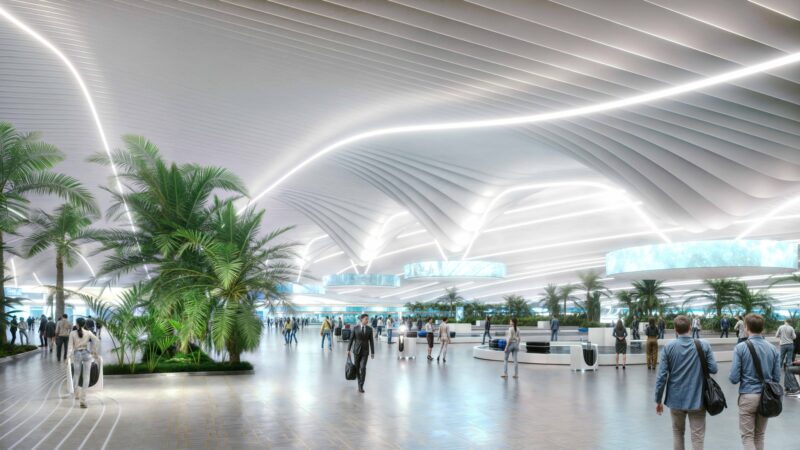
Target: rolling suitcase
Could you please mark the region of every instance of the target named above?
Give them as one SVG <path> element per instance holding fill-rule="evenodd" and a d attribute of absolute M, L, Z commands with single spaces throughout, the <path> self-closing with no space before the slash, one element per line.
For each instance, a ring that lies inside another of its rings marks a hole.
<path fill-rule="evenodd" d="M 504 350 L 506 346 L 506 340 L 504 339 L 498 339 L 497 348 L 501 350 Z"/>
<path fill-rule="evenodd" d="M 789 371 L 789 366 L 784 371 L 784 380 L 785 378 L 784 386 L 786 393 L 800 393 L 800 382 L 799 384 L 795 375 Z"/>
<path fill-rule="evenodd" d="M 597 353 L 590 343 L 587 342 L 583 347 L 582 351 L 583 353 L 584 362 L 589 366 L 594 366 L 597 358 Z"/>
<path fill-rule="evenodd" d="M 490 339 L 489 347 L 494 349 L 498 348 L 499 339 Z"/>

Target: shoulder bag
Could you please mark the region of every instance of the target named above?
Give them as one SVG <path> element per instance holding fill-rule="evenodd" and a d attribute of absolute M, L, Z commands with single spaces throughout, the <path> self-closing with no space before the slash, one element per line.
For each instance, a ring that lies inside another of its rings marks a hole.
<path fill-rule="evenodd" d="M 762 391 L 758 409 L 758 414 L 766 418 L 779 416 L 782 411 L 782 398 L 784 394 L 783 388 L 779 383 L 772 380 L 765 382 L 760 360 L 751 341 L 747 340 L 746 344 L 750 352 L 756 371 L 757 376 L 762 384 Z"/>
<path fill-rule="evenodd" d="M 703 374 L 703 389 L 702 396 L 703 404 L 707 412 L 712 416 L 716 415 L 722 412 L 727 406 L 726 400 L 723 391 L 716 381 L 710 375 L 708 369 L 708 365 L 705 353 L 702 348 L 700 341 L 695 339 L 694 341 Z"/>

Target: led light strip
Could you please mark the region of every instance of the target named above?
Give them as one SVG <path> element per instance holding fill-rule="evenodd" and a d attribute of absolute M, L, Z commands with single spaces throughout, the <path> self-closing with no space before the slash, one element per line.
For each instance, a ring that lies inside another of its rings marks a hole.
<path fill-rule="evenodd" d="M 518 213 L 538 209 L 570 203 L 599 197 L 606 196 L 606 193 L 598 193 L 594 194 L 590 194 L 572 197 L 551 201 L 539 203 L 532 205 L 517 208 L 506 210 L 503 214 L 505 215 Z"/>
<path fill-rule="evenodd" d="M 774 209 L 769 213 L 739 234 L 735 239 L 738 240 L 742 240 L 765 223 L 772 220 L 772 218 L 782 211 L 794 205 L 800 201 L 800 195 L 799 195 L 785 202 Z"/>
<path fill-rule="evenodd" d="M 550 222 L 570 218 L 580 217 L 597 213 L 611 211 L 630 206 L 628 205 L 615 205 L 613 206 L 590 209 L 566 214 L 528 221 L 505 225 L 492 228 L 488 228 L 482 231 L 482 233 L 489 233 L 522 227 L 532 225 Z M 635 202 L 634 205 L 641 205 L 641 202 Z"/>
<path fill-rule="evenodd" d="M 12 24 L 33 38 L 54 54 L 62 61 L 77 83 L 89 107 L 91 114 L 96 126 L 104 149 L 107 154 L 112 172 L 115 179 L 118 192 L 123 196 L 124 192 L 122 184 L 119 178 L 117 169 L 113 161 L 110 147 L 96 107 L 89 91 L 79 72 L 66 55 L 60 51 L 57 47 L 48 40 L 11 14 L 4 8 L 0 6 L 0 15 Z M 126 201 L 122 198 L 123 206 L 130 225 L 131 230 L 135 232 L 136 228 Z M 149 279 L 150 277 L 149 271 L 147 265 L 143 265 Z"/>
<path fill-rule="evenodd" d="M 495 119 L 398 126 L 379 129 L 356 134 L 333 143 L 309 157 L 277 179 L 258 195 L 250 200 L 240 211 L 241 212 L 259 200 L 301 170 L 324 155 L 350 144 L 376 137 L 430 131 L 439 131 L 501 127 L 550 121 L 581 116 L 618 109 L 676 96 L 736 80 L 796 63 L 800 61 L 800 52 L 798 52 L 750 66 L 706 78 L 659 90 L 622 99 L 559 111 L 522 116 Z"/>
<path fill-rule="evenodd" d="M 431 282 L 433 283 L 429 283 L 425 284 L 409 289 L 397 292 L 379 297 L 381 299 L 398 296 L 410 292 L 428 287 L 439 284 L 439 282 Z M 404 274 L 400 274 L 398 275 L 402 275 Z"/>

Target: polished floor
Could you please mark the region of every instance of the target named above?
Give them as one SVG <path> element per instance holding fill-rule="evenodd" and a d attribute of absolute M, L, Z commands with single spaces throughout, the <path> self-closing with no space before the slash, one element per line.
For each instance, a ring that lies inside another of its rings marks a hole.
<path fill-rule="evenodd" d="M 333 351 L 320 349 L 318 332 L 310 327 L 299 335 L 299 344 L 287 346 L 275 331 L 268 332 L 259 351 L 246 357 L 256 365 L 255 375 L 135 378 L 106 378 L 104 393 L 89 395 L 89 409 L 81 410 L 64 391 L 62 371 L 51 354 L 36 355 L 0 366 L 0 449 L 77 449 L 300 448 L 309 449 L 370 448 L 517 448 L 564 449 L 671 448 L 671 427 L 668 415 L 656 416 L 652 399 L 655 374 L 642 367 L 630 367 L 625 371 L 604 367 L 597 373 L 573 373 L 564 367 L 520 366 L 520 379 L 501 380 L 502 363 L 472 359 L 471 344 L 451 345 L 446 365 L 427 362 L 419 345 L 417 360 L 397 361 L 397 347 L 379 343 L 375 360 L 369 362 L 365 394 L 358 394 L 355 382 L 344 380 L 345 344 L 334 342 Z M 707 420 L 706 449 L 740 449 L 735 387 L 726 381 L 729 364 L 721 364 L 718 380 L 725 390 L 731 406 L 725 413 Z M 783 414 L 769 423 L 766 448 L 797 448 L 796 425 L 800 419 L 800 400 L 787 397 Z"/>

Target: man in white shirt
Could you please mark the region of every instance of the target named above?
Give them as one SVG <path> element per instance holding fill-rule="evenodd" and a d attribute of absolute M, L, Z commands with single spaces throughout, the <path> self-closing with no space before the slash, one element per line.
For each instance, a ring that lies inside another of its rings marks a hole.
<path fill-rule="evenodd" d="M 780 360 L 782 367 L 790 366 L 792 363 L 794 355 L 794 341 L 796 337 L 795 331 L 791 324 L 790 320 L 786 319 L 784 324 L 779 327 L 776 333 L 775 337 L 780 339 Z"/>
<path fill-rule="evenodd" d="M 66 362 L 67 356 L 68 344 L 70 333 L 72 330 L 73 325 L 69 320 L 67 314 L 63 314 L 56 324 L 56 333 L 57 355 L 58 362 L 60 362 L 62 358 L 62 346 L 63 348 L 63 357 Z"/>

